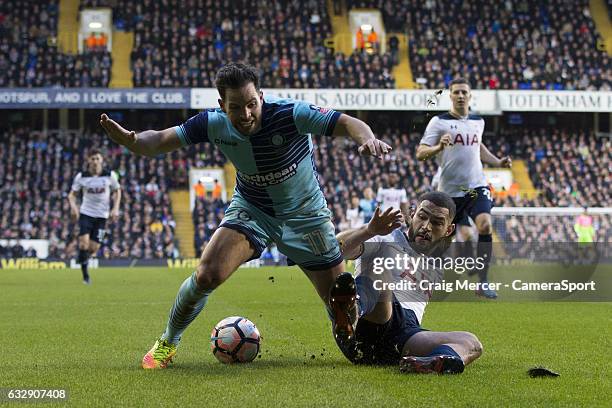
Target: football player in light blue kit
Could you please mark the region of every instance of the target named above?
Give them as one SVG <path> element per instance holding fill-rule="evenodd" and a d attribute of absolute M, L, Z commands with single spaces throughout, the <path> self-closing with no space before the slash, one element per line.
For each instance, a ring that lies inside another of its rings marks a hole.
<path fill-rule="evenodd" d="M 171 310 L 166 330 L 142 360 L 143 369 L 165 368 L 174 356 L 182 333 L 201 311 L 213 290 L 227 279 L 242 263 L 259 256 L 268 243 L 273 241 L 284 254 L 304 271 L 329 309 L 334 319 L 334 331 L 340 339 L 353 336 L 355 302 L 335 301 L 329 294 L 336 277 L 344 271 L 344 265 L 327 204 L 319 184 L 313 157 L 313 146 L 310 133 L 326 135 L 349 135 L 359 146 L 359 153 L 380 158 L 391 150 L 390 146 L 376 139 L 368 125 L 358 119 L 300 101 L 263 97 L 256 72 L 252 67 L 232 62 L 219 70 L 215 83 L 220 95 L 220 108 L 202 112 L 178 126 L 159 131 L 150 130 L 137 134 L 124 128 L 103 114 L 100 123 L 112 139 L 137 154 L 153 156 L 196 143 L 211 143 L 216 145 L 237 168 L 236 190 L 223 220 L 204 251 L 197 269 L 181 286 Z"/>

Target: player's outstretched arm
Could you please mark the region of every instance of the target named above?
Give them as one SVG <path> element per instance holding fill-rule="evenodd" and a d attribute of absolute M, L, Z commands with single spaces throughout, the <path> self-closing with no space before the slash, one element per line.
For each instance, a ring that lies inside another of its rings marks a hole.
<path fill-rule="evenodd" d="M 480 149 L 480 155 L 481 161 L 494 167 L 500 167 L 511 168 L 512 164 L 512 160 L 509 156 L 499 159 L 489 151 L 485 144 L 481 142 Z"/>
<path fill-rule="evenodd" d="M 336 237 L 340 244 L 344 259 L 356 259 L 363 253 L 363 243 L 368 240 L 378 235 L 387 235 L 397 228 L 401 226 L 403 218 L 400 210 L 396 210 L 390 207 L 385 212 L 381 212 L 380 207 L 377 207 L 372 218 L 368 224 L 358 228 L 340 232 Z"/>
<path fill-rule="evenodd" d="M 379 158 L 383 158 L 385 154 L 389 153 L 393 148 L 381 140 L 376 139 L 370 127 L 364 122 L 345 114 L 341 114 L 334 129 L 333 136 L 344 136 L 349 135 L 359 146 L 358 152 L 362 155 L 370 155 Z"/>
<path fill-rule="evenodd" d="M 159 131 L 153 130 L 148 130 L 137 134 L 135 131 L 130 131 L 125 129 L 115 121 L 109 118 L 106 114 L 102 114 L 100 118 L 100 124 L 112 140 L 128 149 L 134 153 L 150 157 L 153 157 L 159 154 L 166 153 L 180 148 L 182 145 L 174 127 Z"/>

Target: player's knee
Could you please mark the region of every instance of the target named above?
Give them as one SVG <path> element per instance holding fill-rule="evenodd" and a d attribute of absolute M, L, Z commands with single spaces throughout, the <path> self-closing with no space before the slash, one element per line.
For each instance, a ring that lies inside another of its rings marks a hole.
<path fill-rule="evenodd" d="M 478 229 L 479 234 L 484 235 L 488 235 L 492 234 L 492 226 L 490 220 L 486 219 L 478 223 L 477 227 Z"/>
<path fill-rule="evenodd" d="M 219 263 L 212 260 L 201 260 L 197 268 L 196 280 L 199 288 L 204 289 L 214 289 L 223 283 L 226 279 L 227 274 L 223 271 L 221 266 Z"/>
<path fill-rule="evenodd" d="M 466 242 L 471 240 L 471 234 L 470 227 L 463 227 L 463 226 L 459 228 L 459 233 L 463 242 Z"/>
<path fill-rule="evenodd" d="M 466 338 L 466 342 L 471 354 L 473 354 L 475 358 L 477 358 L 481 356 L 483 351 L 483 346 L 479 339 L 473 334 L 472 333 L 466 332 L 465 334 Z"/>

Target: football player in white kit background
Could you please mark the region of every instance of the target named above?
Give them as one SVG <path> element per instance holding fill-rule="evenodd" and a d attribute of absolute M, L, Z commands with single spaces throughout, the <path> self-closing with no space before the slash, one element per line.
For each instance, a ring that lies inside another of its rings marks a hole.
<path fill-rule="evenodd" d="M 489 151 L 483 142 L 484 120 L 479 116 L 470 114 L 469 109 L 471 97 L 470 83 L 461 77 L 450 82 L 451 110 L 447 113 L 435 116 L 429 122 L 416 153 L 417 160 L 427 160 L 437 156 L 438 163 L 441 169 L 438 190 L 450 195 L 458 207 L 470 198 L 465 195 L 467 190 L 475 191 L 477 197 L 472 205 L 466 207 L 465 211 L 457 216 L 458 232 L 464 242 L 469 241 L 470 231 L 469 216 L 474 222 L 479 234 L 478 239 L 477 256 L 486 260 L 484 269 L 478 271 L 480 282 L 486 283 L 492 252 L 492 227 L 491 210 L 493 203 L 490 190 L 483 169 L 483 162 L 492 166 L 510 168 L 512 164 L 511 157 L 498 158 Z M 477 294 L 490 298 L 497 298 L 497 293 L 491 289 L 482 289 Z"/>
<path fill-rule="evenodd" d="M 398 175 L 394 173 L 390 173 L 387 180 L 388 182 L 388 187 L 379 187 L 377 193 L 376 200 L 379 204 L 383 212 L 389 208 L 403 209 L 401 211 L 408 211 L 408 202 L 405 188 L 399 183 L 400 180 Z"/>
<path fill-rule="evenodd" d="M 74 179 L 68 198 L 71 210 L 71 216 L 74 221 L 78 220 L 79 228 L 78 248 L 79 246 L 78 261 L 81 266 L 84 283 L 90 284 L 90 278 L 88 272 L 88 261 L 91 255 L 97 253 L 104 238 L 106 222 L 109 216 L 113 222 L 117 220 L 119 213 L 119 208 L 121 197 L 121 190 L 116 173 L 104 169 L 104 160 L 100 150 L 89 150 L 86 171 L 78 173 Z M 77 203 L 77 195 L 78 191 L 82 191 L 82 201 L 79 209 Z M 111 193 L 113 193 L 113 204 L 111 210 Z"/>
<path fill-rule="evenodd" d="M 378 209 L 369 223 L 360 228 L 342 232 L 337 235 L 345 259 L 355 259 L 355 280 L 349 275 L 340 275 L 336 284 L 347 289 L 351 284 L 353 292 L 359 296 L 359 318 L 355 331 L 355 337 L 351 343 L 337 343 L 348 359 L 357 364 L 393 365 L 399 363 L 401 372 L 451 374 L 463 372 L 465 366 L 479 357 L 482 352 L 482 345 L 476 336 L 468 332 L 434 332 L 423 329 L 420 324 L 432 291 L 421 287 L 421 282 L 429 285 L 442 282 L 444 271 L 430 266 L 434 256 L 441 256 L 449 246 L 455 228 L 454 219 L 456 207 L 450 196 L 440 192 L 429 192 L 420 197 L 417 207 L 406 213 L 390 208 L 384 212 Z M 398 258 L 421 259 L 417 266 L 399 266 L 386 267 L 384 272 L 376 271 L 377 260 L 393 260 Z M 407 235 L 400 227 L 404 218 L 408 227 Z M 394 284 L 391 288 L 382 288 L 382 282 Z M 411 288 L 404 287 L 410 281 L 416 285 Z"/>

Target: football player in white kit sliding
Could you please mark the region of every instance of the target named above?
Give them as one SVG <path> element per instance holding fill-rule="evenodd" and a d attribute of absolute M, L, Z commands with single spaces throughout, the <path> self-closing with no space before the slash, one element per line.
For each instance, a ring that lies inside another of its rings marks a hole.
<path fill-rule="evenodd" d="M 485 267 L 478 271 L 481 283 L 486 287 L 488 271 L 492 253 L 492 227 L 491 210 L 493 203 L 490 190 L 483 169 L 483 162 L 492 166 L 510 168 L 512 163 L 510 156 L 499 159 L 489 151 L 483 142 L 484 120 L 479 116 L 470 114 L 469 105 L 471 98 L 470 84 L 461 77 L 450 82 L 450 98 L 453 106 L 448 113 L 435 116 L 431 119 L 417 149 L 416 154 L 418 160 L 427 160 L 436 156 L 441 170 L 438 190 L 450 195 L 459 208 L 466 200 L 471 201 L 465 192 L 470 191 L 477 195 L 473 205 L 465 207 L 464 211 L 457 215 L 458 232 L 463 242 L 469 242 L 471 229 L 468 217 L 472 218 L 478 230 L 478 239 L 477 256 L 485 259 Z M 497 297 L 497 293 L 491 289 L 480 289 L 477 294 L 493 299 Z M 474 256 L 470 252 L 466 256 Z"/>
<path fill-rule="evenodd" d="M 358 295 L 359 314 L 354 337 L 351 342 L 337 343 L 348 359 L 357 364 L 392 365 L 399 363 L 401 372 L 451 374 L 463 372 L 465 366 L 479 357 L 482 352 L 482 345 L 476 336 L 468 332 L 433 332 L 422 328 L 420 324 L 427 304 L 432 294 L 431 290 L 422 288 L 420 282 L 434 284 L 443 281 L 443 271 L 431 266 L 431 261 L 445 252 L 452 239 L 456 206 L 449 195 L 439 192 L 429 192 L 420 197 L 418 205 L 407 214 L 390 208 L 383 213 L 378 208 L 369 223 L 360 228 L 346 231 L 337 235 L 345 259 L 355 259 L 355 279 L 348 273 L 339 276 L 336 282 L 335 295 Z M 397 257 L 422 261 L 415 266 L 386 266 L 384 272 L 375 270 L 383 264 L 379 261 L 395 260 Z M 400 227 L 404 218 L 408 227 L 407 235 Z M 384 283 L 396 285 L 383 287 Z M 409 289 L 407 283 L 414 283 Z"/>
<path fill-rule="evenodd" d="M 81 266 L 84 284 L 90 284 L 90 277 L 88 273 L 88 261 L 91 255 L 97 252 L 104 238 L 106 222 L 110 215 L 112 222 L 118 219 L 121 196 L 121 190 L 116 173 L 104 169 L 104 160 L 100 150 L 89 150 L 87 162 L 87 171 L 78 173 L 74 179 L 68 198 L 71 210 L 71 216 L 74 221 L 78 220 L 79 226 L 78 251 L 78 261 Z M 77 203 L 77 195 L 78 191 L 82 191 L 82 201 L 79 209 Z M 111 193 L 114 193 L 112 209 L 110 208 L 111 198 Z"/>

